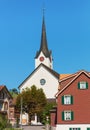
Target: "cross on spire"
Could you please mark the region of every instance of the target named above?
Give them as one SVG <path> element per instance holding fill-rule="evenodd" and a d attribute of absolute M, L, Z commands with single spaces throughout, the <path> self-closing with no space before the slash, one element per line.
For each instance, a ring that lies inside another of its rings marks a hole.
<path fill-rule="evenodd" d="M 46 8 L 45 10 L 45 3 L 43 3 L 43 7 L 42 12 L 43 10 L 43 16 L 44 16 Z"/>
<path fill-rule="evenodd" d="M 45 10 L 46 10 L 43 4 L 43 17 L 45 14 Z"/>

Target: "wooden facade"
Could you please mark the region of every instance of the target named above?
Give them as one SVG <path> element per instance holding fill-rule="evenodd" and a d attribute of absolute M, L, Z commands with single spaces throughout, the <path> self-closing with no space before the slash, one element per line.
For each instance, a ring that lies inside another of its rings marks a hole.
<path fill-rule="evenodd" d="M 56 126 L 56 130 L 62 129 L 63 130 L 79 130 L 77 129 L 86 130 L 89 128 L 90 128 L 90 73 L 83 70 L 71 75 L 64 78 L 59 81 L 59 90 L 56 95 L 57 105 L 57 109 L 56 113 L 51 112 L 51 120 L 52 120 L 55 120 L 53 114 L 57 114 L 56 115 L 57 119 L 56 120 L 56 124 L 51 124 L 52 127 Z M 53 117 L 53 119 L 52 119 L 52 115 Z"/>

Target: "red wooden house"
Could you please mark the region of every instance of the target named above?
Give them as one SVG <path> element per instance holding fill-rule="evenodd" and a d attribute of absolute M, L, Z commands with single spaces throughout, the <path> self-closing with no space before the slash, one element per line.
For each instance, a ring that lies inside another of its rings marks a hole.
<path fill-rule="evenodd" d="M 83 70 L 73 74 L 69 75 L 64 78 L 60 79 L 59 84 L 59 90 L 56 95 L 57 106 L 56 108 L 54 107 L 52 111 L 51 109 L 51 127 L 52 129 L 61 130 L 90 130 L 90 73 Z"/>

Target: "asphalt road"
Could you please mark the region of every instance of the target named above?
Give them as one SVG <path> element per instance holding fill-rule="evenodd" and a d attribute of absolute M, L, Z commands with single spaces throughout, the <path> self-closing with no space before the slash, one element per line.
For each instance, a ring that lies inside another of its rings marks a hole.
<path fill-rule="evenodd" d="M 45 126 L 22 126 L 23 130 L 45 130 Z"/>

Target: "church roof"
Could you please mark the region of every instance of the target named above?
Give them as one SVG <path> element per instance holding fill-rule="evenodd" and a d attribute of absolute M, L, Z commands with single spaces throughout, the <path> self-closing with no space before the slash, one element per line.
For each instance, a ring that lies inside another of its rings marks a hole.
<path fill-rule="evenodd" d="M 38 50 L 35 57 L 36 59 L 42 51 L 45 56 L 50 58 L 51 53 L 52 52 L 48 50 L 48 46 L 47 42 L 46 31 L 45 23 L 44 16 L 43 17 L 42 28 L 41 41 L 39 52 Z"/>
<path fill-rule="evenodd" d="M 42 66 L 49 72 L 59 80 L 59 74 L 55 71 L 51 69 L 45 65 L 41 63 L 29 76 L 17 87 L 19 88 L 32 76 L 38 69 L 38 68 Z"/>

